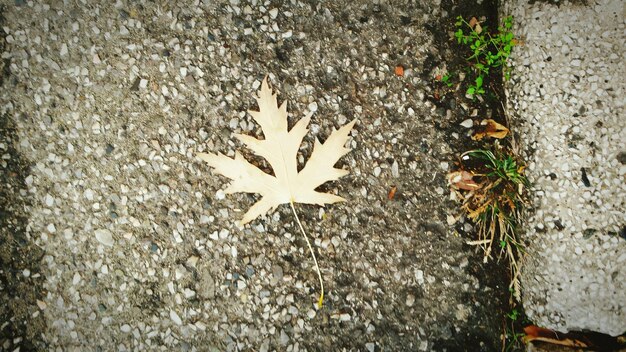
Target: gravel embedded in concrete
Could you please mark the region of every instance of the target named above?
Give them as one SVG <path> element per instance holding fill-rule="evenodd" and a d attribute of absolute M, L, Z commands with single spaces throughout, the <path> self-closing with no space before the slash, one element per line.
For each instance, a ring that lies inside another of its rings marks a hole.
<path fill-rule="evenodd" d="M 513 15 L 523 43 L 514 52 L 512 59 L 514 70 L 512 81 L 508 84 L 509 106 L 514 118 L 513 129 L 520 133 L 522 144 L 528 152 L 528 175 L 533 185 L 535 211 L 530 218 L 526 238 L 530 242 L 529 255 L 522 277 L 524 308 L 535 324 L 562 331 L 589 330 L 616 335 L 626 332 L 626 198 L 626 164 L 619 158 L 626 150 L 624 46 L 625 29 L 623 0 L 607 0 L 555 4 L 510 0 L 502 12 Z"/>
<path fill-rule="evenodd" d="M 471 344 L 487 351 L 499 349 L 500 317 L 504 284 L 489 276 L 490 270 L 445 220 L 459 210 L 444 195 L 446 173 L 455 155 L 439 122 L 448 117 L 428 101 L 430 73 L 423 69 L 427 55 L 437 50 L 426 24 L 437 25 L 445 16 L 436 0 L 408 7 L 368 1 L 341 4 L 292 1 L 278 7 L 269 2 L 197 1 L 186 7 L 171 1 L 132 1 L 42 4 L 31 0 L 4 7 L 2 114 L 15 123 L 15 148 L 31 167 L 24 172 L 24 194 L 33 199 L 26 208 L 28 240 L 45 252 L 36 261 L 45 280 L 39 301 L 26 302 L 26 313 L 42 315 L 46 322 L 28 336 L 36 347 L 48 350 L 290 350 L 455 350 Z M 297 208 L 312 237 L 327 287 L 326 307 L 316 311 L 317 276 L 289 209 L 284 207 L 242 229 L 234 224 L 255 199 L 248 195 L 224 195 L 225 180 L 216 176 L 193 156 L 200 151 L 219 151 L 231 155 L 242 146 L 233 142 L 232 132 L 259 135 L 258 127 L 244 111 L 255 108 L 253 97 L 266 74 L 295 117 L 315 111 L 302 151 L 307 156 L 316 137 L 326 139 L 332 128 L 358 118 L 350 145 L 353 150 L 340 164 L 352 173 L 342 181 L 324 186 L 350 200 L 324 209 L 307 205 Z M 20 328 L 0 342 L 7 351 L 24 346 Z M 401 78 L 393 73 L 398 63 L 406 67 Z M 394 200 L 387 199 L 392 186 L 399 190 Z"/>

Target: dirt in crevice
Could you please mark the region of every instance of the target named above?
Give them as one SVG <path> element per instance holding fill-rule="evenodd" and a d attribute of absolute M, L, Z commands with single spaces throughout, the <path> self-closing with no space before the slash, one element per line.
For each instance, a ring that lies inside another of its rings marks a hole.
<path fill-rule="evenodd" d="M 437 126 L 447 135 L 450 148 L 458 155 L 466 151 L 479 148 L 488 148 L 489 141 L 472 141 L 469 130 L 459 124 L 470 117 L 476 126 L 483 119 L 492 119 L 508 127 L 504 109 L 506 104 L 501 70 L 492 69 L 490 75 L 484 80 L 486 93 L 481 99 L 466 98 L 467 82 L 471 82 L 475 77 L 466 58 L 470 55 L 467 48 L 457 42 L 453 35 L 457 16 L 461 16 L 468 21 L 472 16 L 481 19 L 483 27 L 490 31 L 497 30 L 500 20 L 498 16 L 498 0 L 485 0 L 479 4 L 475 1 L 442 0 L 441 8 L 449 14 L 444 21 L 431 24 L 429 29 L 434 35 L 436 48 L 425 62 L 424 78 L 428 80 L 432 94 L 427 97 L 440 111 L 440 115 L 445 116 Z M 474 253 L 469 259 L 472 273 L 481 280 L 481 284 L 493 289 L 492 297 L 497 311 L 493 311 L 490 317 L 475 315 L 466 330 L 466 336 L 458 336 L 453 345 L 448 341 L 441 341 L 435 344 L 436 349 L 465 350 L 474 345 L 478 351 L 478 342 L 488 340 L 490 336 L 493 343 L 489 346 L 480 346 L 484 350 L 500 350 L 503 342 L 494 338 L 505 332 L 503 328 L 507 322 L 505 316 L 510 311 L 508 286 L 510 281 L 508 263 L 504 260 L 494 259 L 483 265 L 481 249 L 468 246 L 468 251 Z M 454 87 L 449 87 L 435 78 L 435 71 L 444 69 L 453 74 Z M 458 222 L 455 229 L 468 241 L 476 239 L 476 234 L 472 232 L 465 232 L 463 222 Z M 466 73 L 464 81 L 459 83 L 460 72 Z M 467 299 L 473 302 L 474 296 Z"/>
<path fill-rule="evenodd" d="M 446 21 L 432 25 L 431 31 L 435 37 L 435 44 L 438 48 L 437 54 L 429 57 L 425 65 L 427 71 L 433 73 L 436 68 L 446 68 L 448 72 L 453 74 L 452 81 L 455 86 L 449 87 L 436 80 L 432 74 L 428 78 L 434 93 L 427 98 L 439 108 L 450 110 L 455 118 L 447 121 L 448 125 L 444 126 L 450 133 L 455 132 L 459 134 L 460 138 L 451 138 L 451 146 L 458 150 L 466 150 L 483 146 L 485 142 L 479 141 L 474 141 L 463 133 L 467 130 L 457 124 L 468 118 L 478 120 L 490 118 L 508 127 L 505 115 L 503 104 L 506 105 L 501 69 L 492 69 L 484 83 L 486 93 L 480 98 L 471 99 L 465 96 L 468 82 L 472 82 L 475 77 L 466 58 L 471 54 L 466 46 L 457 43 L 453 35 L 457 16 L 462 16 L 467 22 L 472 17 L 479 18 L 484 29 L 492 32 L 497 30 L 500 20 L 498 16 L 498 0 L 486 0 L 478 4 L 472 1 L 457 3 L 453 0 L 443 0 L 441 6 L 449 14 Z M 459 73 L 465 73 L 464 81 L 459 82 Z M 476 109 L 476 116 L 471 116 Z"/>
<path fill-rule="evenodd" d="M 0 168 L 0 230 L 0 303 L 0 345 L 7 350 L 13 350 L 19 346 L 22 350 L 30 351 L 42 348 L 41 335 L 45 328 L 44 312 L 37 306 L 37 300 L 43 301 L 45 296 L 43 287 L 44 279 L 40 264 L 44 252 L 33 243 L 27 231 L 28 217 L 26 209 L 31 201 L 28 196 L 25 180 L 29 173 L 29 164 L 21 158 L 15 147 L 18 142 L 15 129 L 8 115 L 2 115 L 0 119 L 0 143 L 4 148 L 0 152 L 9 158 L 3 158 Z"/>

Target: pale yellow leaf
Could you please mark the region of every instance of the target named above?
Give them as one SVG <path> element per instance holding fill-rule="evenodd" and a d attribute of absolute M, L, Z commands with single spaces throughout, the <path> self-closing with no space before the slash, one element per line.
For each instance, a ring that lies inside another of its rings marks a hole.
<path fill-rule="evenodd" d="M 310 121 L 311 114 L 299 120 L 292 129 L 288 131 L 286 102 L 278 106 L 276 96 L 269 87 L 266 78 L 262 84 L 257 100 L 260 110 L 248 112 L 262 128 L 264 139 L 258 139 L 249 135 L 235 134 L 235 136 L 256 154 L 266 159 L 274 171 L 274 175 L 267 174 L 250 163 L 239 153 L 232 159 L 221 154 L 198 153 L 198 157 L 208 163 L 217 173 L 232 179 L 231 185 L 224 192 L 229 193 L 243 192 L 260 194 L 262 198 L 250 208 L 242 218 L 241 223 L 245 224 L 283 204 L 294 202 L 321 205 L 344 201 L 340 196 L 315 191 L 316 188 L 326 182 L 335 180 L 348 174 L 347 170 L 340 169 L 333 167 L 341 157 L 351 150 L 345 148 L 349 133 L 357 120 L 352 121 L 331 134 L 323 144 L 316 140 L 313 151 L 304 168 L 298 173 L 297 166 L 297 153 L 303 138 L 308 131 L 307 127 Z"/>

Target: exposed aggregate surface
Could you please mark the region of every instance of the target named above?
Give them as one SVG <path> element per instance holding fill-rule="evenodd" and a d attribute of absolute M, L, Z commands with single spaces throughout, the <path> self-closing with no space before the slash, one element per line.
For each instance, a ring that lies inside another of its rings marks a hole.
<path fill-rule="evenodd" d="M 507 87 L 514 128 L 521 136 L 521 144 L 526 151 L 529 164 L 527 172 L 533 188 L 535 210 L 528 222 L 526 238 L 530 244 L 522 278 L 524 307 L 529 317 L 537 325 L 561 331 L 588 330 L 617 335 L 626 332 L 626 141 L 624 41 L 626 34 L 624 1 L 604 0 L 556 4 L 513 0 L 506 2 L 503 12 L 514 16 L 523 44 L 512 54 L 513 76 Z"/>
<path fill-rule="evenodd" d="M 431 72 L 423 70 L 425 58 L 436 49 L 427 27 L 441 23 L 445 16 L 436 0 L 413 4 L 361 1 L 346 3 L 307 1 L 264 2 L 216 1 L 140 1 L 60 2 L 15 1 L 3 6 L 3 84 L 0 104 L 2 116 L 12 128 L 12 138 L 0 147 L 15 150 L 25 167 L 11 195 L 24 201 L 20 209 L 25 215 L 24 241 L 8 243 L 16 248 L 28 243 L 44 251 L 32 261 L 40 266 L 3 279 L 10 283 L 37 279 L 41 284 L 29 286 L 36 299 L 22 300 L 23 291 L 1 291 L 20 309 L 3 308 L 2 349 L 12 350 L 18 347 L 68 351 L 189 350 L 312 350 L 422 351 L 431 350 L 498 350 L 503 303 L 507 296 L 505 277 L 481 264 L 481 255 L 453 230 L 457 205 L 447 200 L 445 175 L 456 155 L 447 144 L 451 135 L 439 126 L 456 126 L 468 117 L 435 107 L 426 99 Z M 347 198 L 347 202 L 322 209 L 312 206 L 298 206 L 304 224 L 312 235 L 327 288 L 326 305 L 316 310 L 317 280 L 308 252 L 287 206 L 241 229 L 235 223 L 256 198 L 251 195 L 223 195 L 226 180 L 216 176 L 194 156 L 198 151 L 220 151 L 231 155 L 242 146 L 233 142 L 232 132 L 259 135 L 259 129 L 244 111 L 255 108 L 253 96 L 265 74 L 279 92 L 279 101 L 286 100 L 294 117 L 314 110 L 310 133 L 303 145 L 303 159 L 310 152 L 314 136 L 324 139 L 335 128 L 356 117 L 359 121 L 350 140 L 351 153 L 339 163 L 352 174 L 324 188 Z M 395 65 L 404 65 L 404 77 L 394 76 Z M 396 185 L 399 194 L 390 202 L 387 192 Z"/>

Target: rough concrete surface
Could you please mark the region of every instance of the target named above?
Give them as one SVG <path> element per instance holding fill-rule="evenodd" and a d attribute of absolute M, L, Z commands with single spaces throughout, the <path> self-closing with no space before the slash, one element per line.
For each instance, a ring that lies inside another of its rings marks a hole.
<path fill-rule="evenodd" d="M 617 0 L 554 3 L 508 0 L 502 12 L 513 15 L 523 43 L 512 55 L 513 75 L 508 87 L 509 109 L 514 119 L 514 129 L 518 131 L 529 162 L 528 175 L 533 185 L 535 211 L 530 218 L 526 238 L 530 244 L 522 278 L 524 307 L 530 319 L 538 325 L 562 331 L 591 330 L 613 335 L 623 334 L 626 330 L 626 141 L 624 41 L 626 37 L 624 2 Z"/>
<path fill-rule="evenodd" d="M 15 184 L 5 193 L 23 203 L 8 218 L 23 217 L 22 240 L 2 243 L 15 249 L 32 248 L 30 267 L 17 261 L 18 254 L 3 255 L 2 295 L 14 301 L 15 310 L 3 302 L 0 344 L 4 350 L 25 349 L 77 351 L 176 350 L 286 350 L 361 350 L 365 351 L 498 350 L 508 283 L 500 271 L 482 265 L 480 254 L 455 232 L 447 214 L 458 214 L 457 205 L 447 200 L 445 175 L 458 150 L 451 150 L 449 130 L 468 117 L 456 115 L 458 109 L 437 108 L 428 100 L 432 66 L 425 70 L 425 60 L 437 52 L 432 33 L 450 21 L 437 0 L 410 3 L 286 1 L 282 2 L 194 1 L 41 2 L 16 0 L 2 6 L 2 90 L 0 102 L 5 138 L 2 143 L 3 190 L 9 178 Z M 256 198 L 252 195 L 222 195 L 226 182 L 193 156 L 199 151 L 219 151 L 231 155 L 243 146 L 233 141 L 232 132 L 259 135 L 259 129 L 244 111 L 256 108 L 253 97 L 265 74 L 279 93 L 279 101 L 287 100 L 294 118 L 314 110 L 310 133 L 304 140 L 302 156 L 310 154 L 314 137 L 327 138 L 332 128 L 358 118 L 350 143 L 352 150 L 338 165 L 350 170 L 349 176 L 322 188 L 346 197 L 348 202 L 327 207 L 297 206 L 305 226 L 313 237 L 327 291 L 325 307 L 316 310 L 318 283 L 309 254 L 287 206 L 241 229 L 235 223 Z M 401 78 L 393 73 L 398 63 L 406 67 Z M 12 230 L 3 227 L 2 240 L 12 237 Z M 387 194 L 395 184 L 399 190 L 391 201 Z M 19 165 L 11 178 L 9 165 Z"/>

